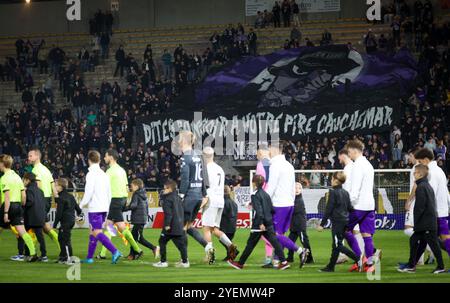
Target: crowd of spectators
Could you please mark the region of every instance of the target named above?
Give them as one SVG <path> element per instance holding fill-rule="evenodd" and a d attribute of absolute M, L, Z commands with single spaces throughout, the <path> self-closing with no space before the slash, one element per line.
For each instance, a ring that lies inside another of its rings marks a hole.
<path fill-rule="evenodd" d="M 140 143 L 132 146 L 133 131 L 137 117 L 164 113 L 172 109 L 174 100 L 186 86 L 199 81 L 212 68 L 244 55 L 257 54 L 256 47 L 252 50 L 251 41 L 258 39 L 252 29 L 245 33 L 244 27 L 239 24 L 235 27 L 231 24 L 221 33 L 214 33 L 210 39 L 211 45 L 201 54 L 187 52 L 181 44 L 172 52 L 166 49 L 158 61 L 162 62 L 162 70 L 156 67 L 152 46 L 147 44 L 142 57 L 142 64 L 121 45 L 115 53 L 117 64 L 115 74 L 124 77 L 126 84 L 110 83 L 105 80 L 96 88 L 83 80 L 83 71 L 92 70 L 98 62 L 99 53 L 91 55 L 85 47 L 74 57 L 67 56 L 63 50 L 55 45 L 47 49 L 44 41 L 34 42 L 17 40 L 17 58 L 8 58 L 7 63 L 1 67 L 0 76 L 10 81 L 15 80 L 15 69 L 32 78 L 32 70 L 49 75 L 48 81 L 34 92 L 30 89 L 33 85 L 18 86 L 18 90 L 23 90 L 22 98 L 23 104 L 21 110 L 8 110 L 5 120 L 0 123 L 0 153 L 10 153 L 15 159 L 15 169 L 21 173 L 30 169 L 25 160 L 27 149 L 34 144 L 40 146 L 43 152 L 43 161 L 57 177 L 62 176 L 69 177 L 78 188 L 83 184 L 88 165 L 86 155 L 88 150 L 92 148 L 103 150 L 110 147 L 116 148 L 122 156 L 120 162 L 127 170 L 129 178 L 142 177 L 146 186 L 153 188 L 160 187 L 167 178 L 178 179 L 180 160 L 170 152 L 169 147 L 161 147 L 155 150 Z M 408 150 L 418 145 L 432 149 L 439 164 L 450 177 L 449 143 L 449 66 L 448 35 L 441 39 L 434 39 L 432 30 L 420 50 L 419 60 L 420 74 L 416 90 L 412 96 L 402 101 L 405 111 L 401 124 L 396 126 L 390 134 L 373 134 L 359 137 L 366 145 L 365 155 L 375 168 L 406 168 Z M 341 168 L 336 156 L 349 137 L 310 138 L 285 145 L 286 158 L 298 169 L 324 169 Z M 67 106 L 58 110 L 53 107 L 53 81 L 59 81 L 59 92 L 67 98 Z M 285 48 L 297 47 L 302 38 L 298 27 L 294 26 Z M 248 184 L 248 179 L 238 175 L 228 176 L 226 183 L 235 186 Z M 326 29 L 322 36 L 321 44 L 332 44 L 331 35 Z M 32 60 L 33 65 L 27 69 L 27 59 Z M 324 181 L 312 178 L 311 183 Z M 92 57 L 97 57 L 97 61 L 92 62 Z M 308 46 L 313 43 L 307 39 Z M 105 33 L 104 28 L 99 32 Z"/>
<path fill-rule="evenodd" d="M 436 23 L 433 11 L 433 6 L 430 0 L 423 1 L 417 0 L 411 6 L 406 0 L 396 0 L 383 6 L 381 11 L 382 17 L 380 22 L 391 26 L 391 32 L 386 37 L 384 34 L 377 37 L 373 32 L 369 31 L 364 40 L 364 44 L 368 53 L 379 50 L 392 53 L 396 47 L 405 46 L 412 51 L 419 53 L 423 50 L 426 45 L 444 44 L 450 32 L 449 22 L 445 22 L 440 24 Z"/>
<path fill-rule="evenodd" d="M 133 83 L 140 78 L 144 87 L 152 86 L 159 82 L 172 86 L 175 91 L 179 92 L 188 85 L 198 83 L 210 70 L 223 65 L 230 61 L 236 60 L 246 55 L 257 55 L 257 36 L 255 31 L 251 27 L 247 34 L 242 24 L 238 23 L 235 28 L 231 23 L 226 27 L 222 33 L 214 32 L 209 39 L 211 46 L 206 48 L 203 52 L 193 51 L 188 52 L 180 43 L 171 53 L 168 49 L 164 49 L 160 58 L 155 58 L 151 44 L 147 45 L 143 53 L 142 61 L 134 56 L 131 52 L 127 52 L 125 45 L 120 45 L 115 53 L 116 66 L 114 76 L 125 77 L 128 83 Z"/>
<path fill-rule="evenodd" d="M 256 16 L 255 23 L 255 28 L 261 28 L 268 27 L 271 23 L 275 27 L 281 27 L 281 21 L 284 27 L 290 27 L 292 24 L 298 26 L 300 25 L 300 7 L 298 3 L 294 0 L 283 0 L 281 1 L 275 1 L 271 11 L 266 10 L 262 11 L 258 11 Z"/>
<path fill-rule="evenodd" d="M 213 56 L 212 60 L 218 61 L 220 63 L 230 60 L 237 59 L 244 55 L 257 55 L 257 35 L 252 27 L 247 34 L 242 24 L 239 22 L 235 28 L 231 23 L 224 29 L 223 33 L 214 32 L 210 38 L 211 46 L 210 52 Z"/>
<path fill-rule="evenodd" d="M 112 36 L 113 32 L 112 28 L 114 23 L 114 18 L 112 12 L 108 11 L 104 13 L 99 9 L 95 14 L 93 18 L 89 22 L 89 31 L 92 36 L 91 51 L 93 55 L 91 60 L 97 64 L 100 57 L 104 60 L 109 58 L 109 50 Z M 85 60 L 90 60 L 89 56 L 86 56 Z"/>
<path fill-rule="evenodd" d="M 29 40 L 24 41 L 21 37 L 15 42 L 16 52 L 16 57 L 7 56 L 2 64 L 0 61 L 0 81 L 14 81 L 15 85 L 15 91 L 18 92 L 30 87 L 34 85 L 32 74 L 32 69 L 37 66 L 41 70 L 47 70 L 48 66 L 45 61 L 41 61 L 41 57 L 39 54 L 45 47 L 45 42 L 43 39 L 33 40 Z"/>
<path fill-rule="evenodd" d="M 366 147 L 364 154 L 375 168 L 406 168 L 408 164 L 408 151 L 415 147 L 425 147 L 433 151 L 438 164 L 450 179 L 450 153 L 448 149 L 450 142 L 449 134 L 450 130 L 450 93 L 449 89 L 450 85 L 449 79 L 450 55 L 448 45 L 434 45 L 428 44 L 419 57 L 420 71 L 415 92 L 409 98 L 402 100 L 404 112 L 400 125 L 395 125 L 390 133 L 355 136 L 364 142 Z M 285 149 L 286 156 L 296 169 L 324 169 L 341 168 L 336 156 L 349 138 L 344 137 L 321 138 L 306 138 L 298 142 L 289 142 Z"/>

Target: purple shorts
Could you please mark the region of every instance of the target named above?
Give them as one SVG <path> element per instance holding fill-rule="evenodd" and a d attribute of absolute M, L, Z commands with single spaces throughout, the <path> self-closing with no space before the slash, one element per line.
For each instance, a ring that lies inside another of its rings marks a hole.
<path fill-rule="evenodd" d="M 103 225 L 106 219 L 107 212 L 97 212 L 95 213 L 88 213 L 88 217 L 91 230 L 99 230 L 103 229 Z"/>
<path fill-rule="evenodd" d="M 273 207 L 274 211 L 273 218 L 273 222 L 276 234 L 285 234 L 288 230 L 290 228 L 291 222 L 292 217 L 294 209 L 294 206 L 290 206 L 286 207 Z"/>
<path fill-rule="evenodd" d="M 353 210 L 349 215 L 349 221 L 347 227 L 348 230 L 353 230 L 356 225 L 359 224 L 360 232 L 363 233 L 367 233 L 373 235 L 375 232 L 375 211 L 374 211 Z"/>
<path fill-rule="evenodd" d="M 438 218 L 437 219 L 438 231 L 438 235 L 450 235 L 449 228 L 448 217 L 440 217 Z"/>

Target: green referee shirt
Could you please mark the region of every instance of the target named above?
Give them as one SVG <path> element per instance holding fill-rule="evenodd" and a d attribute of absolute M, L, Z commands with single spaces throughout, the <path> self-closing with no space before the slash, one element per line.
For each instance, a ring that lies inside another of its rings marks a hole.
<path fill-rule="evenodd" d="M 21 203 L 22 197 L 22 191 L 25 189 L 22 180 L 18 174 L 12 170 L 7 170 L 4 174 L 0 179 L 1 195 L 1 204 L 3 204 L 5 200 L 5 192 L 9 190 L 10 203 Z"/>
<path fill-rule="evenodd" d="M 126 172 L 123 168 L 116 163 L 116 164 L 110 166 L 108 170 L 106 172 L 110 180 L 111 190 L 111 197 L 114 198 L 127 198 L 128 196 L 128 180 Z"/>
<path fill-rule="evenodd" d="M 3 182 L 2 184 L 4 173 L 2 177 L 0 177 L 0 206 L 2 206 L 4 202 L 3 184 Z"/>
<path fill-rule="evenodd" d="M 53 177 L 49 169 L 42 164 L 43 163 L 39 163 L 33 166 L 32 173 L 36 175 L 36 180 L 40 181 L 40 188 L 43 192 L 44 193 L 44 197 L 48 198 L 52 197 L 52 191 L 53 193 L 52 184 L 54 181 Z"/>

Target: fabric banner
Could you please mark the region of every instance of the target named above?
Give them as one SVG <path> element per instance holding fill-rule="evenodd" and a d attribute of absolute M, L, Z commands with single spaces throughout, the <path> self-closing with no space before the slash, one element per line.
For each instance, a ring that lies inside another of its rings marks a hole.
<path fill-rule="evenodd" d="M 411 91 L 417 74 L 417 64 L 408 50 L 402 49 L 393 56 L 387 56 L 382 53 L 368 54 L 362 54 L 346 45 L 330 45 L 315 47 L 303 47 L 286 50 L 282 50 L 263 56 L 245 57 L 226 66 L 212 70 L 201 84 L 195 89 L 194 96 L 189 92 L 180 99 L 185 100 L 194 99 L 196 105 L 209 111 L 240 108 L 290 107 L 296 106 L 302 108 L 307 104 L 321 105 L 326 104 L 354 104 L 379 100 L 383 98 L 398 99 Z"/>
<path fill-rule="evenodd" d="M 340 0 L 298 0 L 297 2 L 299 6 L 300 13 L 312 13 L 333 12 L 337 12 L 341 10 L 340 4 Z M 271 11 L 274 4 L 274 0 L 245 0 L 245 10 L 246 16 L 256 16 L 258 11 L 263 12 L 264 10 Z"/>
<path fill-rule="evenodd" d="M 330 100 L 330 105 L 314 106 L 305 106 L 299 109 L 294 109 L 284 112 L 278 109 L 269 109 L 257 111 L 225 111 L 220 114 L 212 112 L 203 112 L 197 121 L 192 111 L 179 111 L 166 115 L 143 117 L 137 119 L 136 138 L 138 144 L 142 142 L 153 147 L 171 142 L 181 129 L 190 130 L 199 138 L 208 136 L 213 137 L 215 146 L 225 146 L 224 140 L 226 136 L 233 136 L 236 145 L 245 148 L 247 142 L 254 142 L 270 140 L 269 136 L 278 136 L 282 139 L 296 140 L 308 136 L 317 137 L 335 135 L 340 136 L 378 132 L 388 130 L 398 123 L 401 115 L 401 108 L 397 101 L 382 100 L 375 102 L 368 102 L 364 104 L 348 104 L 344 106 Z M 263 138 L 261 134 L 267 134 L 267 138 Z"/>
<path fill-rule="evenodd" d="M 112 13 L 113 12 L 118 12 L 119 10 L 119 0 L 110 0 L 110 5 Z"/>
<path fill-rule="evenodd" d="M 388 56 L 383 53 L 363 54 L 345 45 L 329 45 L 327 46 L 309 47 L 305 46 L 298 48 L 278 51 L 264 56 L 246 57 L 211 72 L 195 91 L 195 96 L 184 95 L 183 99 L 194 98 L 196 103 L 209 110 L 242 107 L 290 107 L 295 106 L 302 107 L 307 104 L 352 103 L 358 103 L 385 98 L 395 99 L 408 93 L 413 86 L 417 73 L 417 63 L 408 50 L 402 49 L 393 56 Z"/>
<path fill-rule="evenodd" d="M 258 11 L 262 12 L 265 10 L 271 11 L 273 3 L 273 1 L 267 0 L 246 0 L 245 3 L 245 10 L 246 16 L 256 16 Z"/>
<path fill-rule="evenodd" d="M 344 44 L 315 47 L 303 47 L 275 52 L 267 55 L 245 57 L 221 67 L 212 68 L 204 80 L 193 89 L 186 90 L 179 98 L 174 112 L 163 115 L 137 118 L 135 141 L 153 146 L 170 142 L 180 129 L 190 129 L 199 137 L 212 135 L 222 137 L 224 131 L 236 131 L 236 136 L 243 133 L 249 137 L 262 131 L 266 134 L 275 134 L 284 139 L 299 139 L 306 136 L 342 136 L 347 135 L 380 132 L 391 129 L 398 122 L 402 112 L 399 100 L 411 93 L 417 74 L 417 64 L 409 52 L 403 48 L 392 57 L 381 54 L 362 54 Z M 251 140 L 236 140 L 238 147 L 244 149 Z M 202 116 L 193 123 L 195 112 L 202 112 Z M 267 122 L 262 126 L 261 121 Z M 245 124 L 238 124 L 240 120 Z"/>
<path fill-rule="evenodd" d="M 340 5 L 340 0 L 299 0 L 299 4 L 300 12 L 303 13 L 313 13 L 332 12 L 336 12 L 341 10 Z"/>

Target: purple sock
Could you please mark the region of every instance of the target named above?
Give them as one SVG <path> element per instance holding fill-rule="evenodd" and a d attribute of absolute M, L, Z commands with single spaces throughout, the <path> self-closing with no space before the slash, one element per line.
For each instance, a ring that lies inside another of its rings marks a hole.
<path fill-rule="evenodd" d="M 92 235 L 90 235 L 89 238 L 88 252 L 87 257 L 88 259 L 92 259 L 94 255 L 96 249 L 97 243 L 97 239 Z"/>
<path fill-rule="evenodd" d="M 363 237 L 364 242 L 365 246 L 365 254 L 368 259 L 373 256 L 374 248 L 372 236 L 368 236 L 370 237 Z"/>
<path fill-rule="evenodd" d="M 449 239 L 445 239 L 444 243 L 445 247 L 446 250 L 450 257 L 450 237 Z"/>
<path fill-rule="evenodd" d="M 277 238 L 279 242 L 283 248 L 286 248 L 291 251 L 297 252 L 299 248 L 292 240 L 287 237 L 283 235 L 276 235 Z"/>
<path fill-rule="evenodd" d="M 97 240 L 101 242 L 104 247 L 106 247 L 113 255 L 117 250 L 115 246 L 114 246 L 110 240 L 105 234 L 101 233 L 100 232 L 97 236 Z"/>
<path fill-rule="evenodd" d="M 352 232 L 351 231 L 347 231 L 346 233 L 345 231 L 345 237 L 348 243 L 357 257 L 360 258 L 362 254 L 356 238 Z"/>

